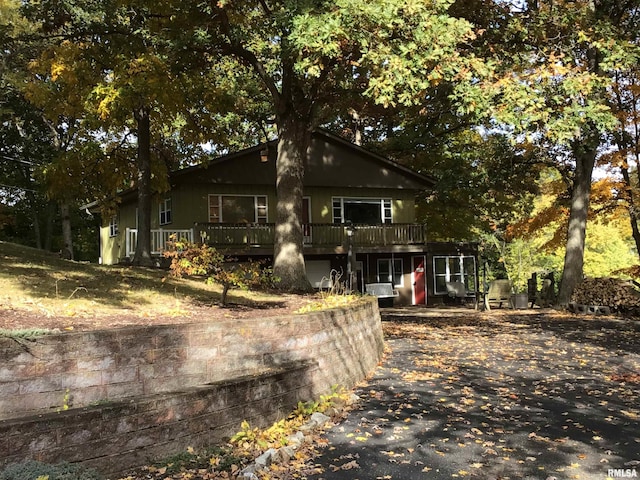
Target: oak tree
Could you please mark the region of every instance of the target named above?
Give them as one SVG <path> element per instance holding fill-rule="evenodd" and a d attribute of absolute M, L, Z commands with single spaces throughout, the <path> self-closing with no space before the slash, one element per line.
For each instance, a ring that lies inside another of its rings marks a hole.
<path fill-rule="evenodd" d="M 166 32 L 189 50 L 234 60 L 247 68 L 260 83 L 270 102 L 270 112 L 277 128 L 278 148 L 276 164 L 277 178 L 276 233 L 274 257 L 274 275 L 280 279 L 280 288 L 287 290 L 306 290 L 310 288 L 305 272 L 302 244 L 302 193 L 305 157 L 310 143 L 310 132 L 334 115 L 334 107 L 341 104 L 340 99 L 364 96 L 383 106 L 416 103 L 432 85 L 448 80 L 470 81 L 478 67 L 472 55 L 462 56 L 457 46 L 473 37 L 469 22 L 446 15 L 451 1 L 439 0 L 432 2 L 388 0 L 366 4 L 349 0 L 330 2 L 281 0 L 277 1 L 223 1 L 205 4 L 182 3 L 174 5 L 172 16 L 181 31 L 172 30 L 168 24 Z"/>
<path fill-rule="evenodd" d="M 592 1 L 541 1 L 523 2 L 519 11 L 512 12 L 509 28 L 504 31 L 505 49 L 500 55 L 510 57 L 511 61 L 502 61 L 492 84 L 485 83 L 477 89 L 494 90 L 486 105 L 497 125 L 508 125 L 514 135 L 524 135 L 527 140 L 544 146 L 558 162 L 571 170 L 570 205 L 565 260 L 558 301 L 562 305 L 568 304 L 574 288 L 582 280 L 586 228 L 594 166 L 605 145 L 606 134 L 616 128 L 617 120 L 610 107 L 608 92 L 615 73 L 633 63 L 638 53 L 634 27 L 637 2 L 611 2 L 606 0 Z"/>

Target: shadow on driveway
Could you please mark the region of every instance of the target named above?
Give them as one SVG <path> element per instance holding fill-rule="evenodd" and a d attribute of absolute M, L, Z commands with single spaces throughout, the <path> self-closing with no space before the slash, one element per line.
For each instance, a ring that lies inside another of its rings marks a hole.
<path fill-rule="evenodd" d="M 607 479 L 611 468 L 640 475 L 640 322 L 609 317 L 578 317 L 541 310 L 486 312 L 406 308 L 381 311 L 389 354 L 370 380 L 355 391 L 363 400 L 347 419 L 327 432 L 328 444 L 314 461 L 323 472 L 308 479 L 408 479 L 476 478 L 481 479 Z"/>

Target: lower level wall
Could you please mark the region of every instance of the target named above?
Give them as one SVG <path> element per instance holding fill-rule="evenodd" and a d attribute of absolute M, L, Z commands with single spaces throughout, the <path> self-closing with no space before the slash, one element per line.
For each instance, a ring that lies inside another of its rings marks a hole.
<path fill-rule="evenodd" d="M 383 339 L 380 317 L 374 298 L 356 306 L 287 317 L 130 329 L 80 334 L 51 335 L 30 343 L 28 354 L 5 348 L 0 371 L 0 390 L 16 402 L 0 421 L 0 466 L 30 458 L 52 463 L 62 461 L 79 462 L 108 474 L 138 466 L 186 448 L 218 443 L 239 429 L 242 419 L 263 426 L 289 411 L 300 401 L 316 398 L 336 385 L 351 387 L 372 371 L 383 356 Z M 56 408 L 26 410 L 31 394 L 53 405 L 64 397 L 68 399 Z M 73 391 L 65 396 L 64 384 L 74 383 Z"/>
<path fill-rule="evenodd" d="M 311 365 L 296 364 L 254 377 L 190 388 L 183 391 L 133 398 L 127 401 L 5 421 L 0 424 L 0 434 L 3 463 L 13 463 L 29 458 L 48 463 L 75 462 L 111 475 L 123 474 L 134 468 L 185 450 L 189 447 L 195 448 L 218 444 L 238 431 L 240 422 L 246 419 L 253 426 L 260 426 L 286 416 L 298 402 L 309 399 L 313 389 L 309 376 Z"/>

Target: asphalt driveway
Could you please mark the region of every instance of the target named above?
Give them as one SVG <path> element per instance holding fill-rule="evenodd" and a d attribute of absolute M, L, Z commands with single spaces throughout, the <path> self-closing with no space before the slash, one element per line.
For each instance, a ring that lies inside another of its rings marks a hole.
<path fill-rule="evenodd" d="M 363 400 L 347 419 L 327 432 L 325 447 L 314 461 L 319 473 L 304 477 L 317 480 L 427 479 L 462 478 L 495 479 L 607 479 L 640 473 L 640 322 L 606 317 L 577 317 L 558 314 L 552 311 L 492 311 L 413 309 L 383 310 L 383 322 L 389 350 L 386 360 L 371 379 L 355 391 Z"/>

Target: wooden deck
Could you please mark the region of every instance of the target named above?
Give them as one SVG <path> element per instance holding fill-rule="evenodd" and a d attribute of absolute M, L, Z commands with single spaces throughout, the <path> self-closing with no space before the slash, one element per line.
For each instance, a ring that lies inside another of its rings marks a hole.
<path fill-rule="evenodd" d="M 195 238 L 214 246 L 273 246 L 275 235 L 275 224 L 231 224 L 197 223 L 194 228 Z M 423 245 L 426 241 L 426 235 L 425 226 L 420 224 L 385 224 L 383 225 L 354 225 L 353 244 L 360 247 L 375 246 L 414 245 Z M 348 245 L 347 225 L 341 224 L 322 224 L 312 223 L 303 225 L 304 239 L 304 245 L 316 247 L 333 247 L 340 246 L 344 247 Z"/>
<path fill-rule="evenodd" d="M 152 254 L 160 254 L 164 250 L 167 242 L 172 235 L 194 242 L 201 242 L 219 248 L 235 249 L 246 248 L 256 249 L 261 248 L 270 249 L 274 246 L 275 224 L 270 223 L 260 224 L 246 224 L 196 223 L 192 229 L 152 229 Z M 421 224 L 403 224 L 366 225 L 360 224 L 353 225 L 354 229 L 352 244 L 360 250 L 367 249 L 420 246 L 426 244 L 426 226 Z M 305 248 L 331 251 L 339 253 L 347 250 L 349 243 L 346 224 L 328 224 L 312 223 L 303 225 Z M 127 254 L 134 255 L 137 237 L 137 229 L 127 229 L 126 236 Z"/>

